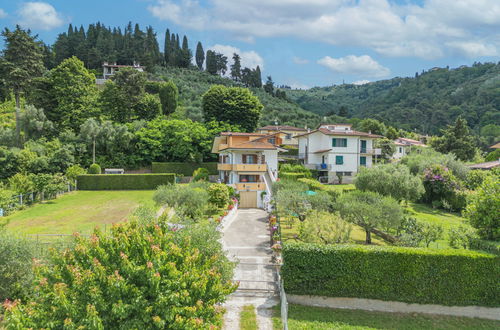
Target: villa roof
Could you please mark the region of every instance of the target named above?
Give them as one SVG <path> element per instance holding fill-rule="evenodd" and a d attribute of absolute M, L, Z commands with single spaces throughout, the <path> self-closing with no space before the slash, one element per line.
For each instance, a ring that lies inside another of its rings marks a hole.
<path fill-rule="evenodd" d="M 305 136 L 316 132 L 320 132 L 326 135 L 337 136 L 357 136 L 371 138 L 381 138 L 382 136 L 374 134 L 363 132 L 353 130 L 345 131 L 336 131 L 330 130 L 326 128 L 318 128 L 320 129 L 313 130 L 307 133 L 295 136 L 297 137 L 295 138 Z"/>
<path fill-rule="evenodd" d="M 221 132 L 221 136 L 266 136 L 266 134 L 258 133 L 254 133 L 236 132 Z"/>
<path fill-rule="evenodd" d="M 302 132 L 308 131 L 305 129 L 287 125 L 268 125 L 257 129 L 260 130 L 269 130 L 278 131 L 283 130 L 300 131 L 304 131 Z"/>
<path fill-rule="evenodd" d="M 280 133 L 266 134 L 251 133 L 233 132 L 222 132 L 220 136 L 241 136 L 256 137 L 255 139 L 251 140 L 244 141 L 230 146 L 227 146 L 218 150 L 239 149 L 257 149 L 274 150 L 278 149 L 277 146 L 269 142 L 268 139 L 275 136 Z"/>
<path fill-rule="evenodd" d="M 401 144 L 408 145 L 425 146 L 426 146 L 425 144 L 420 141 L 407 138 L 398 138 L 394 141 L 396 142 L 403 143 Z"/>

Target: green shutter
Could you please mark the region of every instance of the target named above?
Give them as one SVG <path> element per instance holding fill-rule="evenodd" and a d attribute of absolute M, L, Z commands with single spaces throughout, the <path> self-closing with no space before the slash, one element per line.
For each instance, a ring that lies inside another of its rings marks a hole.
<path fill-rule="evenodd" d="M 347 147 L 347 138 L 342 139 L 344 140 L 344 147 Z"/>
<path fill-rule="evenodd" d="M 360 159 L 360 165 L 366 165 L 366 158 L 365 156 L 361 156 Z"/>
<path fill-rule="evenodd" d="M 342 165 L 343 163 L 343 156 L 336 156 L 336 161 L 334 162 L 338 165 Z"/>
<path fill-rule="evenodd" d="M 336 147 L 336 140 L 334 137 L 332 140 L 332 147 Z"/>

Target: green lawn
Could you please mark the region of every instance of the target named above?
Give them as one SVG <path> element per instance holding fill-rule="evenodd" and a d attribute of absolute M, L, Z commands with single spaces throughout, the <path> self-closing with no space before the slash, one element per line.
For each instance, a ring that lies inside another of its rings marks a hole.
<path fill-rule="evenodd" d="M 407 209 L 413 217 L 420 221 L 435 224 L 441 225 L 443 228 L 444 234 L 442 239 L 430 244 L 430 248 L 449 248 L 448 239 L 448 231 L 452 228 L 460 226 L 469 226 L 463 217 L 461 217 L 459 213 L 452 213 L 439 209 L 434 209 L 426 204 L 416 203 L 410 203 Z"/>
<path fill-rule="evenodd" d="M 373 312 L 357 310 L 334 309 L 304 306 L 289 304 L 288 326 L 290 330 L 296 330 L 301 329 L 306 330 L 345 329 L 500 329 L 500 321 L 472 318 L 410 313 L 393 313 Z M 273 324 L 275 329 L 282 329 L 281 323 L 279 306 L 275 306 L 274 311 Z"/>
<path fill-rule="evenodd" d="M 155 205 L 152 200 L 153 190 L 149 191 L 79 191 L 66 194 L 56 199 L 34 205 L 24 210 L 18 211 L 1 220 L 8 222 L 6 226 L 7 231 L 18 234 L 71 234 L 75 232 L 89 234 L 96 225 L 102 225 L 109 226 L 114 223 L 124 221 L 135 208 L 142 204 L 151 206 Z"/>

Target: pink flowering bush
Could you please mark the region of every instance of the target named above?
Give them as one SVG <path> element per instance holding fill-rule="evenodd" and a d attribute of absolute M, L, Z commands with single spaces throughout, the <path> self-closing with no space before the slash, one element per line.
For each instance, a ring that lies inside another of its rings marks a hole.
<path fill-rule="evenodd" d="M 440 165 L 434 165 L 424 170 L 423 183 L 425 190 L 424 201 L 440 207 L 446 206 L 452 210 L 459 210 L 465 207 L 465 193 L 460 184 L 459 181 L 448 168 Z"/>
<path fill-rule="evenodd" d="M 205 227 L 189 234 L 188 229 L 173 230 L 162 224 L 141 225 L 136 221 L 113 226 L 110 234 L 104 234 L 97 228 L 89 239 L 76 236 L 74 247 L 63 252 L 52 252 L 50 263 L 36 267 L 35 291 L 30 301 L 8 301 L 4 303 L 6 328 L 45 328 L 74 329 L 78 328 L 101 329 L 122 328 L 126 329 L 157 328 L 184 329 L 208 329 L 221 327 L 223 311 L 219 306 L 235 288 L 225 273 L 227 265 L 222 259 L 226 258 L 216 240 L 203 235 L 209 235 Z M 214 243 L 207 246 L 207 241 Z"/>

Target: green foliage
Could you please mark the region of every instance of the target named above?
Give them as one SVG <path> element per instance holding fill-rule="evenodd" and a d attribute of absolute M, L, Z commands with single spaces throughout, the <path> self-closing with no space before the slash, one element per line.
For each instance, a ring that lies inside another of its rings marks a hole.
<path fill-rule="evenodd" d="M 323 184 L 318 181 L 314 179 L 306 178 L 299 178 L 298 181 L 307 184 L 309 188 L 309 190 L 327 192 L 334 200 L 339 196 L 341 192 L 344 192 L 349 191 L 354 189 L 355 188 L 351 186 L 331 185 Z"/>
<path fill-rule="evenodd" d="M 427 248 L 429 247 L 430 243 L 431 243 L 438 240 L 442 237 L 443 233 L 443 229 L 442 226 L 434 224 L 426 223 L 422 223 L 421 232 L 422 240 Z"/>
<path fill-rule="evenodd" d="M 312 211 L 310 215 L 309 214 L 310 219 L 300 223 L 298 238 L 304 242 L 311 243 L 334 244 L 344 243 L 348 242 L 352 229 L 352 225 L 344 220 L 336 214 L 318 211 Z"/>
<path fill-rule="evenodd" d="M 289 180 L 296 180 L 304 178 L 310 178 L 311 176 L 306 173 L 288 172 L 282 172 L 280 171 L 279 175 L 280 179 Z"/>
<path fill-rule="evenodd" d="M 380 148 L 381 150 L 381 158 L 386 161 L 390 160 L 394 154 L 396 150 L 396 146 L 393 141 L 387 138 L 382 138 L 374 141 L 374 147 L 376 148 Z"/>
<path fill-rule="evenodd" d="M 473 159 L 476 149 L 474 137 L 470 134 L 466 119 L 458 117 L 453 126 L 449 125 L 446 129 L 443 130 L 443 136 L 436 139 L 432 140 L 432 146 L 438 151 L 444 153 L 453 153 L 460 160 L 464 161 Z"/>
<path fill-rule="evenodd" d="M 217 167 L 217 163 L 215 162 L 205 163 L 201 163 L 169 162 L 168 163 L 164 162 L 152 162 L 152 173 L 173 173 L 186 176 L 191 176 L 196 169 L 200 168 L 204 168 L 208 170 L 210 175 L 214 175 L 218 174 Z"/>
<path fill-rule="evenodd" d="M 195 185 L 182 185 L 176 184 L 174 185 L 165 185 L 158 187 L 153 197 L 153 199 L 157 205 L 173 207 L 180 216 L 192 220 L 201 220 L 203 219 L 208 208 L 209 195 L 204 187 L 198 187 Z"/>
<path fill-rule="evenodd" d="M 102 173 L 101 167 L 97 164 L 94 163 L 93 165 L 92 163 L 88 170 L 88 174 L 98 175 Z"/>
<path fill-rule="evenodd" d="M 375 119 L 369 118 L 361 120 L 361 121 L 355 125 L 355 128 L 363 132 L 370 132 L 373 134 L 381 135 L 385 135 L 386 130 L 386 126 L 381 122 Z"/>
<path fill-rule="evenodd" d="M 425 190 L 424 201 L 451 210 L 457 211 L 462 209 L 465 207 L 466 193 L 462 191 L 459 182 L 450 170 L 440 165 L 435 165 L 425 170 L 423 179 L 423 183 Z"/>
<path fill-rule="evenodd" d="M 210 184 L 207 189 L 208 195 L 209 193 L 209 197 L 208 201 L 213 204 L 217 206 L 219 208 L 225 208 L 228 204 L 230 201 L 230 192 L 227 185 L 222 183 L 213 183 L 215 184 Z"/>
<path fill-rule="evenodd" d="M 476 238 L 472 238 L 469 242 L 471 251 L 472 250 L 480 250 L 495 254 L 500 256 L 500 242 L 496 241 L 497 242 L 483 240 Z"/>
<path fill-rule="evenodd" d="M 162 113 L 161 107 L 162 107 L 160 100 L 158 96 L 145 93 L 142 97 L 137 104 L 135 108 L 135 113 L 139 119 L 144 120 L 151 120 L 161 115 Z"/>
<path fill-rule="evenodd" d="M 13 191 L 2 189 L 0 187 L 0 208 L 4 210 L 4 215 L 7 215 L 16 208 L 13 202 L 15 197 L 15 193 Z M 2 226 L 2 223 L 0 223 L 0 230 Z"/>
<path fill-rule="evenodd" d="M 280 169 L 279 167 L 280 172 L 287 173 L 301 173 L 303 174 L 305 178 L 309 178 L 312 176 L 311 171 L 304 166 L 305 165 L 295 164 L 288 164 L 287 163 L 280 165 Z"/>
<path fill-rule="evenodd" d="M 478 237 L 475 230 L 469 227 L 463 226 L 455 227 L 450 228 L 448 235 L 449 239 L 449 245 L 453 248 L 459 249 L 461 248 L 466 249 L 471 247 L 472 240 L 476 240 Z"/>
<path fill-rule="evenodd" d="M 162 114 L 167 115 L 174 113 L 177 108 L 178 102 L 178 94 L 179 94 L 177 86 L 171 81 L 161 83 L 159 91 L 159 96 L 161 101 L 162 109 Z"/>
<path fill-rule="evenodd" d="M 457 250 L 441 250 L 353 245 L 325 245 L 294 243 L 286 243 L 283 248 L 283 260 L 282 273 L 287 293 L 292 294 L 364 298 L 427 304 L 500 306 L 500 288 L 497 284 L 500 273 L 500 258 L 492 255 L 469 251 Z"/>
<path fill-rule="evenodd" d="M 498 177 L 488 177 L 484 181 L 474 194 L 470 195 L 464 214 L 469 220 L 470 224 L 475 228 L 480 236 L 485 239 L 500 240 L 500 186 Z"/>
<path fill-rule="evenodd" d="M 211 87 L 203 96 L 202 106 L 205 120 L 209 121 L 213 120 L 226 122 L 234 125 L 238 125 L 246 131 L 251 132 L 257 128 L 263 106 L 257 97 L 249 90 L 245 88 L 235 87 L 226 87 L 222 85 L 217 85 Z"/>
<path fill-rule="evenodd" d="M 114 328 L 117 324 L 125 328 L 145 328 L 153 326 L 159 328 L 200 329 L 221 325 L 223 311 L 217 305 L 223 302 L 228 294 L 235 290 L 235 286 L 223 278 L 223 271 L 220 267 L 220 260 L 226 258 L 219 247 L 216 252 L 205 253 L 199 238 L 193 243 L 190 235 L 185 235 L 169 228 L 166 223 L 140 225 L 136 221 L 112 226 L 110 234 L 105 234 L 96 229 L 90 238 L 75 237 L 76 245 L 64 253 L 55 252 L 51 255 L 50 264 L 41 266 L 37 269 L 36 286 L 37 295 L 24 303 L 13 304 L 7 308 L 5 319 L 7 327 L 28 328 L 44 328 L 83 327 L 98 329 Z"/>
<path fill-rule="evenodd" d="M 485 156 L 485 161 L 492 161 L 499 160 L 500 158 L 500 149 L 497 149 L 487 154 L 486 158 Z"/>
<path fill-rule="evenodd" d="M 465 182 L 464 182 L 466 187 L 471 190 L 475 190 L 482 185 L 482 184 L 486 178 L 492 175 L 490 172 L 481 170 L 472 170 L 467 173 L 467 176 Z"/>
<path fill-rule="evenodd" d="M 397 201 L 390 197 L 385 197 L 373 192 L 354 191 L 342 194 L 337 200 L 337 206 L 343 219 L 358 225 L 364 229 L 366 233 L 366 243 L 371 245 L 371 230 L 376 229 L 380 229 L 389 230 L 398 228 L 403 218 L 403 211 Z"/>
<path fill-rule="evenodd" d="M 33 290 L 31 282 L 33 278 L 33 259 L 36 255 L 36 244 L 32 241 L 25 239 L 12 236 L 4 232 L 0 232 L 0 300 L 4 301 L 7 299 L 23 299 L 32 294 Z"/>
<path fill-rule="evenodd" d="M 193 179 L 194 182 L 201 181 L 208 181 L 209 177 L 209 173 L 208 169 L 202 167 L 197 169 L 192 173 Z"/>
<path fill-rule="evenodd" d="M 408 166 L 412 174 L 423 174 L 426 169 L 434 165 L 441 165 L 447 167 L 457 177 L 461 180 L 465 180 L 470 169 L 465 164 L 460 161 L 457 161 L 455 156 L 451 154 L 442 154 L 428 147 L 426 148 L 414 148 L 410 154 L 404 157 L 400 162 Z"/>
<path fill-rule="evenodd" d="M 362 168 L 355 177 L 354 184 L 358 190 L 367 191 L 373 191 L 385 196 L 390 196 L 399 201 L 405 200 L 408 201 L 415 201 L 419 199 L 424 192 L 424 188 L 422 184 L 422 180 L 418 177 L 411 174 L 407 166 L 401 165 L 388 164 L 386 165 L 378 165 L 371 168 Z"/>
<path fill-rule="evenodd" d="M 8 184 L 10 189 L 18 194 L 26 194 L 32 192 L 33 192 L 34 188 L 33 183 L 30 177 L 27 175 L 20 173 L 18 173 L 8 179 Z"/>
<path fill-rule="evenodd" d="M 148 190 L 155 189 L 159 186 L 175 182 L 175 174 L 113 174 L 93 175 L 89 174 L 87 175 L 81 175 L 77 177 L 77 186 L 79 190 Z"/>
<path fill-rule="evenodd" d="M 68 168 L 65 173 L 66 178 L 72 183 L 76 181 L 76 180 L 79 175 L 83 175 L 87 173 L 87 172 L 85 169 L 78 165 L 73 165 Z M 100 174 L 100 170 L 99 169 L 99 173 L 96 174 Z M 93 173 L 88 173 L 91 174 L 95 174 Z M 96 165 L 98 164 L 94 164 L 92 165 Z M 93 170 L 97 170 L 96 168 Z"/>

